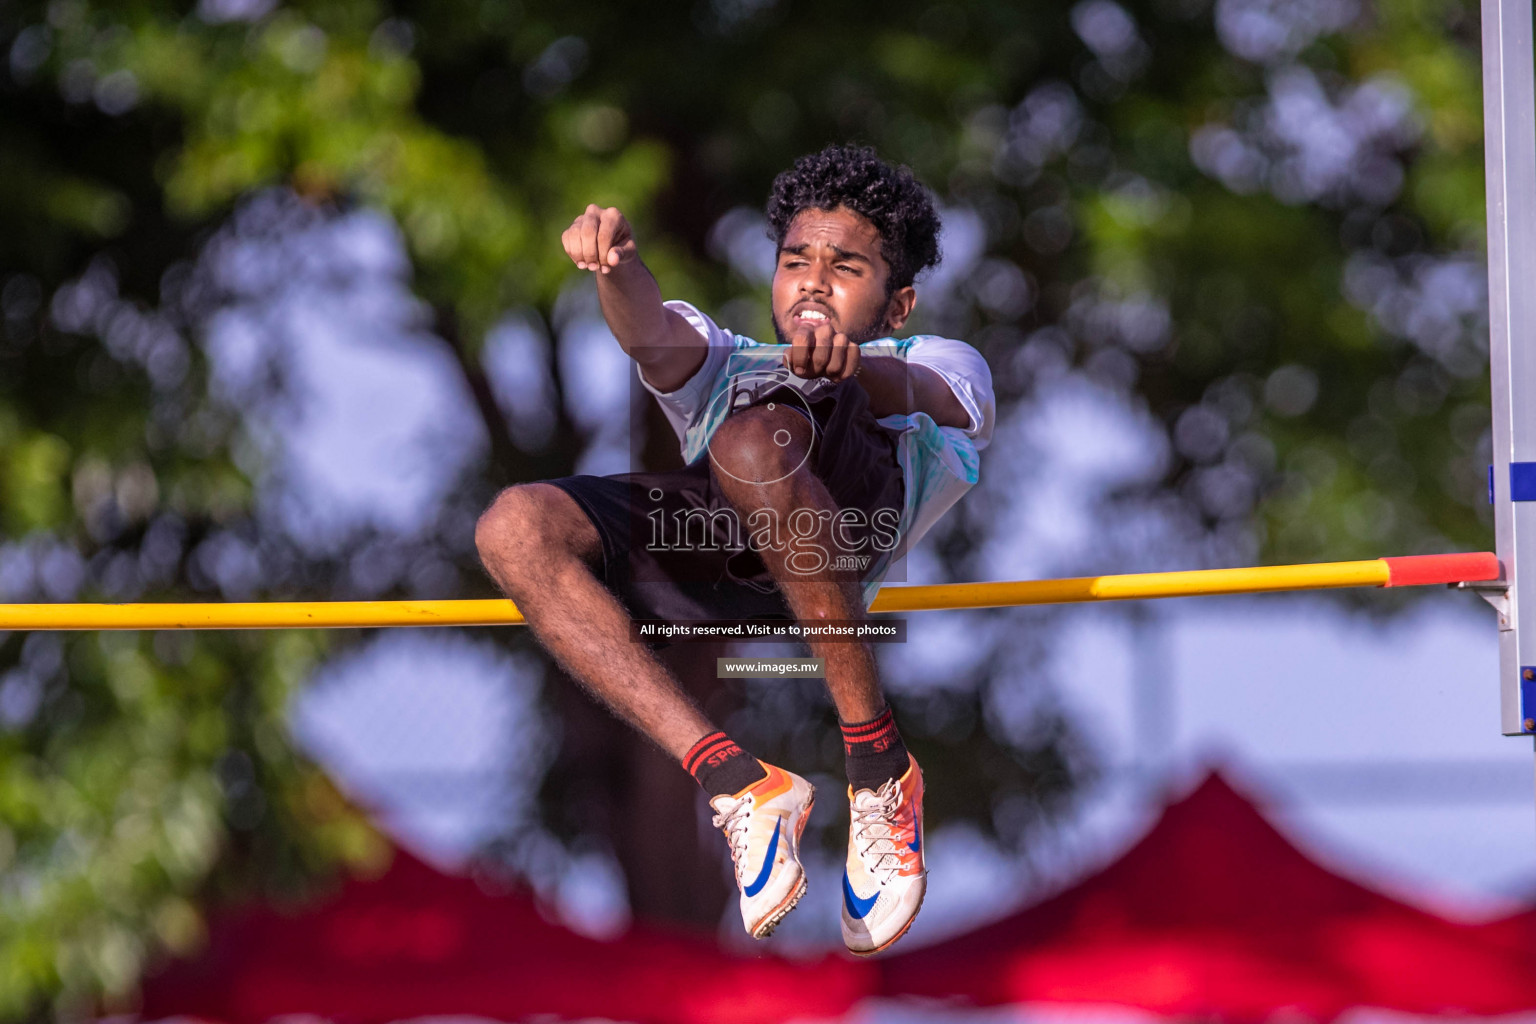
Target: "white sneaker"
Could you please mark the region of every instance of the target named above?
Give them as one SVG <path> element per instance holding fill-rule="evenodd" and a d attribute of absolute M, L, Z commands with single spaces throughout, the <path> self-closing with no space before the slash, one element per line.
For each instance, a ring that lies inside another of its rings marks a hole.
<path fill-rule="evenodd" d="M 806 889 L 806 880 L 798 854 L 800 841 L 814 802 L 814 788 L 802 777 L 759 761 L 768 776 L 733 796 L 717 796 L 709 802 L 716 812 L 712 824 L 723 831 L 730 845 L 740 897 L 740 907 L 746 929 L 754 938 L 766 938 L 802 897 Z"/>
<path fill-rule="evenodd" d="M 851 814 L 848 851 L 843 885 L 842 932 L 846 947 L 855 954 L 867 955 L 883 951 L 905 934 L 921 907 L 926 892 L 926 871 L 922 848 L 922 814 L 923 784 L 920 770 L 909 754 L 909 769 L 900 780 L 889 780 L 877 790 L 849 791 Z"/>

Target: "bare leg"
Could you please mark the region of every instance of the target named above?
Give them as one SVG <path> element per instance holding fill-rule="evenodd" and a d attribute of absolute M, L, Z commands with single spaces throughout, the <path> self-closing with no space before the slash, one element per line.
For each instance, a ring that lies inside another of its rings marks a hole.
<path fill-rule="evenodd" d="M 745 525 L 758 510 L 771 509 L 788 532 L 791 517 L 802 510 L 800 535 L 830 554 L 839 551 L 832 539 L 832 517 L 839 509 L 824 483 L 813 473 L 803 458 L 813 439 L 809 423 L 792 409 L 781 405 L 772 408 L 757 406 L 734 414 L 719 427 L 710 448 L 716 480 Z M 795 552 L 787 546 L 783 550 L 759 549 L 759 555 L 781 589 L 793 615 L 804 625 L 827 620 L 861 621 L 866 618 L 857 573 L 825 567 L 813 572 L 815 559 L 793 559 Z M 869 643 L 809 640 L 812 655 L 825 660 L 828 690 L 843 722 L 867 721 L 880 714 L 884 705 L 873 655 Z"/>
<path fill-rule="evenodd" d="M 692 745 L 715 729 L 669 671 L 648 648 L 631 640 L 629 613 L 588 567 L 601 557 L 601 540 L 590 521 L 571 496 L 553 484 L 535 483 L 511 487 L 501 493 L 477 523 L 475 539 L 482 561 L 492 578 L 523 613 L 536 638 L 576 681 L 677 760 L 681 760 Z"/>

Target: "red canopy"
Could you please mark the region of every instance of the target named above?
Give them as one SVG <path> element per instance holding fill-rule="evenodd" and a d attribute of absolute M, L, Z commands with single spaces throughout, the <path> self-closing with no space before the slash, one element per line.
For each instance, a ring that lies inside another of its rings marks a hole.
<path fill-rule="evenodd" d="M 1415 1013 L 1496 1014 L 1536 1008 L 1536 958 L 1530 947 L 1492 941 L 1476 927 L 1453 924 L 1341 878 L 1309 860 L 1267 822 L 1256 807 L 1214 774 L 1183 800 L 1170 806 L 1147 836 L 1111 867 L 1046 902 L 950 941 L 883 961 L 887 993 L 960 998 L 983 1005 L 1031 1002 L 1083 1002 L 1133 1006 L 1167 1014 L 1256 1021 L 1286 1010 L 1314 1019 L 1330 1019 L 1352 1006 L 1373 1006 Z"/>
<path fill-rule="evenodd" d="M 1510 916 L 1494 920 L 1477 926 L 1480 937 L 1502 948 L 1517 952 L 1536 951 L 1536 909 L 1529 909 Z"/>
<path fill-rule="evenodd" d="M 399 851 L 388 873 L 373 881 L 350 880 L 336 898 L 293 916 L 262 909 L 213 923 L 208 950 L 194 961 L 175 964 L 145 984 L 143 1017 L 191 1016 L 238 1024 L 256 1024 L 282 1014 L 312 1014 L 347 1024 L 371 1024 L 431 1015 L 472 1015 L 509 1022 L 543 1014 L 558 1019 L 602 1018 L 660 1024 L 703 1022 L 775 1022 L 793 1018 L 836 1018 L 875 987 L 874 965 L 832 957 L 807 965 L 773 957 L 737 957 L 721 951 L 706 937 L 678 934 L 638 925 L 616 941 L 596 941 L 544 920 L 524 889 L 493 896 L 469 878 L 450 877 Z"/>

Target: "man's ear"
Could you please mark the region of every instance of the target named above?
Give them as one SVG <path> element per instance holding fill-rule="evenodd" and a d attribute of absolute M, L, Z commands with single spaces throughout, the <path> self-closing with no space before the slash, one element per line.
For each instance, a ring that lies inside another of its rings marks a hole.
<path fill-rule="evenodd" d="M 899 330 L 911 316 L 916 304 L 916 292 L 914 287 L 908 286 L 894 291 L 888 302 L 886 316 L 887 323 L 893 332 Z"/>

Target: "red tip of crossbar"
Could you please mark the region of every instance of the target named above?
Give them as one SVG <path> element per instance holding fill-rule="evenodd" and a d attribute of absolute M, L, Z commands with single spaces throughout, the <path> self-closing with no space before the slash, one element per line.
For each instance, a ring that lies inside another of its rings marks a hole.
<path fill-rule="evenodd" d="M 1389 574 L 1388 587 L 1423 585 L 1496 580 L 1502 575 L 1496 554 L 1489 552 L 1389 557 L 1381 559 L 1388 564 Z"/>

